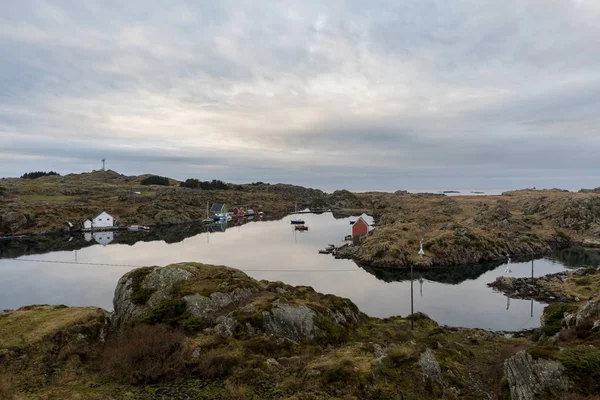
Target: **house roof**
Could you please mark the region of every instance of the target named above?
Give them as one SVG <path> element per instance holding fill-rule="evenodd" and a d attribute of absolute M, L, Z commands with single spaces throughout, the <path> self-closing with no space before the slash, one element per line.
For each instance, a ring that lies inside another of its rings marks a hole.
<path fill-rule="evenodd" d="M 112 216 L 104 211 L 101 212 L 97 214 L 92 217 L 92 220 L 95 219 L 104 213 L 105 213 L 109 216 L 112 217 Z"/>
<path fill-rule="evenodd" d="M 369 224 L 365 221 L 367 220 L 365 220 L 361 217 L 363 216 L 359 217 L 357 221 L 352 225 L 354 225 L 360 221 L 362 221 L 365 225 L 369 226 Z"/>
<path fill-rule="evenodd" d="M 219 212 L 225 208 L 225 204 L 223 203 L 214 203 L 211 208 L 210 211 L 213 212 Z"/>

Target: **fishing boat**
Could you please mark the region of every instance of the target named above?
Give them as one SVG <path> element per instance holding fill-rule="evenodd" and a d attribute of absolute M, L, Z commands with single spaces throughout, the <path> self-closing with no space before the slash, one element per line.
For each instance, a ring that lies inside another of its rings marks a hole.
<path fill-rule="evenodd" d="M 307 231 L 308 229 L 309 228 L 305 225 L 296 225 L 295 228 L 295 230 L 303 231 Z"/>
<path fill-rule="evenodd" d="M 291 220 L 291 224 L 298 225 L 302 225 L 306 222 L 302 219 L 297 217 Z M 297 212 L 297 202 L 295 206 L 295 211 L 294 215 L 296 216 Z M 300 229 L 298 230 L 302 230 L 304 229 Z"/>

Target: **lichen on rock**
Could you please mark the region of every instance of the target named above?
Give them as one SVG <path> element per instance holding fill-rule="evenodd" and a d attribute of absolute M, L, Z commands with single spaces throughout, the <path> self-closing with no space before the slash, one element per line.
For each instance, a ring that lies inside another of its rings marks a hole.
<path fill-rule="evenodd" d="M 225 337 L 266 335 L 282 337 L 295 341 L 303 339 L 331 339 L 339 341 L 346 337 L 349 329 L 365 318 L 354 304 L 348 300 L 317 293 L 310 287 L 291 287 L 278 282 L 257 281 L 238 270 L 226 267 L 192 263 L 183 263 L 162 267 L 147 267 L 132 271 L 120 279 L 115 292 L 112 329 L 117 330 L 135 322 L 163 323 L 190 331 L 203 331 Z"/>
<path fill-rule="evenodd" d="M 573 384 L 569 378 L 565 375 L 565 368 L 560 362 L 552 360 L 548 360 L 540 358 L 536 360 L 526 351 L 521 351 L 516 354 L 505 361 L 504 366 L 504 370 L 510 390 L 511 396 L 513 400 L 523 400 L 542 399 L 547 398 L 548 393 L 566 392 Z"/>

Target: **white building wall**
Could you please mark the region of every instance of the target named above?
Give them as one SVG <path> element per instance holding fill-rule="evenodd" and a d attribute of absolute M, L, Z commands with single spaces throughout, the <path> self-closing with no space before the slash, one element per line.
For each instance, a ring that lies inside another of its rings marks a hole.
<path fill-rule="evenodd" d="M 94 217 L 93 226 L 95 228 L 111 227 L 114 226 L 114 220 L 112 216 L 105 212 L 102 213 L 95 218 Z"/>
<path fill-rule="evenodd" d="M 83 225 L 83 228 L 86 229 L 90 229 L 92 228 L 92 224 L 91 220 L 86 220 Z"/>

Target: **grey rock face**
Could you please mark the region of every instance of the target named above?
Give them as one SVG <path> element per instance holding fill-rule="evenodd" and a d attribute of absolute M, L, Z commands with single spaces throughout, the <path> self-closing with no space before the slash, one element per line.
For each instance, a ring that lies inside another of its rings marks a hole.
<path fill-rule="evenodd" d="M 167 268 L 155 267 L 143 280 L 140 284 L 142 289 L 150 289 L 154 291 L 145 304 L 136 304 L 132 298 L 133 292 L 133 274 L 135 274 L 135 270 L 125 275 L 118 281 L 113 301 L 114 311 L 111 322 L 111 329 L 119 329 L 160 304 L 160 302 L 168 298 L 174 285 L 191 277 L 191 273 L 181 268 Z"/>
<path fill-rule="evenodd" d="M 222 317 L 218 317 L 216 321 L 219 324 L 215 328 L 215 334 L 219 336 L 228 337 L 233 337 L 235 333 L 237 325 L 237 321 L 230 317 L 226 317 L 220 316 Z"/>
<path fill-rule="evenodd" d="M 534 360 L 530 354 L 525 351 L 521 351 L 505 361 L 504 366 L 504 372 L 509 384 L 512 400 L 521 400 L 544 399 L 547 392 L 567 392 L 573 383 L 564 375 L 565 367 L 558 361 L 540 359 Z"/>
<path fill-rule="evenodd" d="M 269 335 L 291 340 L 326 338 L 332 326 L 344 330 L 357 326 L 364 317 L 353 303 L 345 299 L 332 300 L 331 296 L 318 294 L 308 287 L 299 292 L 293 287 L 276 284 L 259 283 L 241 272 L 227 267 L 187 263 L 161 267 L 151 267 L 132 271 L 121 278 L 115 291 L 113 316 L 110 328 L 116 331 L 131 323 L 151 317 L 153 322 L 160 323 L 163 315 L 175 313 L 175 323 L 226 337 L 233 337 L 239 334 L 254 335 Z"/>
<path fill-rule="evenodd" d="M 200 319 L 208 318 L 231 304 L 240 302 L 252 294 L 252 290 L 248 289 L 236 289 L 229 293 L 225 293 L 217 292 L 213 293 L 208 296 L 202 296 L 198 294 L 189 295 L 184 297 L 183 298 L 187 306 L 186 310 L 194 317 Z"/>
<path fill-rule="evenodd" d="M 296 341 L 302 338 L 314 338 L 317 333 L 317 328 L 314 319 L 317 313 L 305 306 L 299 306 L 284 304 L 276 304 L 270 313 L 266 311 L 263 314 L 263 328 L 266 334 L 285 337 Z"/>
<path fill-rule="evenodd" d="M 579 311 L 576 317 L 576 321 L 575 325 L 579 328 L 592 327 L 596 321 L 600 320 L 600 294 L 594 299 L 588 301 Z"/>
<path fill-rule="evenodd" d="M 435 381 L 442 383 L 443 381 L 442 375 L 441 368 L 435 356 L 429 347 L 428 349 L 420 355 L 419 364 L 423 370 L 423 377 L 424 381 L 430 380 Z"/>
<path fill-rule="evenodd" d="M 10 211 L 0 216 L 0 231 L 5 231 L 11 233 L 15 233 L 17 232 L 26 226 L 28 222 L 26 216 L 13 211 Z"/>

